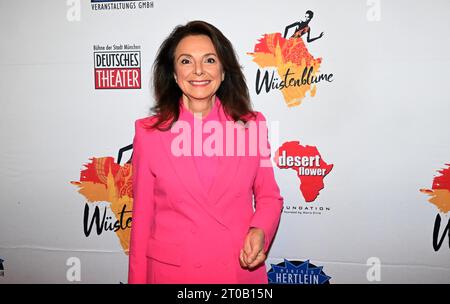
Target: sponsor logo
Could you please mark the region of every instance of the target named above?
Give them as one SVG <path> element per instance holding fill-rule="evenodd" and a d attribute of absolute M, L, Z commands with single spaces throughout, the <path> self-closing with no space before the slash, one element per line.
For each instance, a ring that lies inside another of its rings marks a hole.
<path fill-rule="evenodd" d="M 330 284 L 329 279 L 330 281 L 331 277 L 325 274 L 322 266 L 318 267 L 310 263 L 309 260 L 305 261 L 292 261 L 284 259 L 284 261 L 276 265 L 271 264 L 271 269 L 267 272 L 268 276 L 269 284 Z"/>
<path fill-rule="evenodd" d="M 324 179 L 331 171 L 333 167 L 333 164 L 328 164 L 324 161 L 316 146 L 301 145 L 299 141 L 292 141 L 284 143 L 276 152 L 275 161 L 279 169 L 290 169 L 295 171 L 300 183 L 299 190 L 307 203 L 313 202 L 318 196 L 320 191 L 324 188 Z"/>
<path fill-rule="evenodd" d="M 120 0 L 91 0 L 91 9 L 94 11 L 117 10 L 130 10 L 145 9 L 149 9 L 154 7 L 154 1 Z"/>
<path fill-rule="evenodd" d="M 84 236 L 89 237 L 93 231 L 99 236 L 104 232 L 114 232 L 118 238 L 122 248 L 126 254 L 128 254 L 133 202 L 132 193 L 132 165 L 129 161 L 123 165 L 119 165 L 123 151 L 130 150 L 132 145 L 120 149 L 119 156 L 117 164 L 112 157 L 91 158 L 89 163 L 84 164 L 85 169 L 81 171 L 80 177 L 79 181 L 71 181 L 71 184 L 78 187 L 78 191 L 86 200 L 84 205 L 83 220 L 83 226 Z"/>
<path fill-rule="evenodd" d="M 100 45 L 94 45 L 94 69 L 95 89 L 141 89 L 141 57 L 140 46 L 133 44 L 134 45 L 124 44 L 102 46 Z"/>
<path fill-rule="evenodd" d="M 300 105 L 307 94 L 313 97 L 316 95 L 319 83 L 326 82 L 332 82 L 334 75 L 331 73 L 319 73 L 323 61 L 321 57 L 315 58 L 309 51 L 306 43 L 311 43 L 323 37 L 323 32 L 317 36 L 314 37 L 312 33 L 311 20 L 314 14 L 312 11 L 307 11 L 302 19 L 285 27 L 283 36 L 280 32 L 265 34 L 259 39 L 252 52 L 247 53 L 259 67 L 256 73 L 256 79 L 255 88 L 258 95 L 264 90 L 267 94 L 272 90 L 279 90 L 283 95 L 285 103 L 288 107 L 292 107 Z M 289 33 L 293 34 L 288 37 Z"/>
<path fill-rule="evenodd" d="M 300 202 L 291 202 L 285 201 L 283 208 L 283 212 L 288 214 L 307 215 L 320 215 L 329 213 L 332 208 L 317 201 L 318 196 L 325 186 L 324 178 L 332 171 L 334 165 L 325 161 L 317 147 L 308 145 L 303 145 L 298 141 L 290 141 L 282 144 L 275 153 L 274 161 L 277 167 L 283 170 L 294 170 L 299 190 Z"/>
<path fill-rule="evenodd" d="M 437 208 L 439 212 L 436 216 L 434 225 L 432 241 L 434 251 L 439 251 L 447 235 L 449 248 L 450 250 L 450 218 L 446 226 L 441 230 L 441 223 L 442 219 L 441 214 L 447 214 L 450 210 L 450 164 L 446 164 L 447 168 L 442 169 L 438 170 L 439 176 L 434 177 L 431 189 L 420 189 L 421 192 L 426 194 L 431 197 L 427 200 Z"/>
<path fill-rule="evenodd" d="M 0 259 L 0 277 L 4 277 L 4 269 L 3 262 L 6 261 L 1 258 Z"/>

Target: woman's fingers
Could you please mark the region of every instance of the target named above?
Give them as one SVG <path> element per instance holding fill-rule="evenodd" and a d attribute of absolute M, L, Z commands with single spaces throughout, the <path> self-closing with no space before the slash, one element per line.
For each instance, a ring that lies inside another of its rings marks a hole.
<path fill-rule="evenodd" d="M 252 252 L 250 256 L 242 249 L 241 248 L 239 260 L 241 267 L 246 268 L 250 268 L 250 269 L 254 268 L 262 263 L 266 260 L 266 253 L 265 255 L 262 249 L 258 252 Z"/>
<path fill-rule="evenodd" d="M 248 265 L 249 270 L 250 269 L 254 268 L 264 262 L 266 258 L 266 255 L 262 252 L 264 251 L 260 251 L 253 262 Z"/>
<path fill-rule="evenodd" d="M 257 257 L 258 253 L 258 248 L 254 247 L 253 247 L 251 252 L 246 252 L 246 256 L 247 255 L 245 262 L 246 260 L 247 265 L 249 265 L 253 263 Z"/>
<path fill-rule="evenodd" d="M 247 268 L 248 266 L 247 262 L 246 264 L 246 259 L 245 254 L 243 249 L 240 250 L 240 255 L 239 259 L 240 265 L 242 268 Z"/>
<path fill-rule="evenodd" d="M 264 233 L 261 229 L 257 228 L 251 228 L 244 241 L 243 249 L 241 249 L 239 258 L 241 267 L 246 268 L 253 268 L 259 265 L 265 261 L 266 255 L 263 250 L 264 244 Z"/>

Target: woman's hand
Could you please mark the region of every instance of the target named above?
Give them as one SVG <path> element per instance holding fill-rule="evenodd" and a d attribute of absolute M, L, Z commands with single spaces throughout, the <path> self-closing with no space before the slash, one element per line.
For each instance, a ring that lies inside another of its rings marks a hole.
<path fill-rule="evenodd" d="M 263 250 L 264 246 L 265 238 L 264 231 L 259 228 L 251 227 L 244 241 L 244 245 L 240 252 L 240 256 L 239 260 L 242 268 L 247 268 L 252 269 L 264 262 L 266 258 L 266 255 Z"/>

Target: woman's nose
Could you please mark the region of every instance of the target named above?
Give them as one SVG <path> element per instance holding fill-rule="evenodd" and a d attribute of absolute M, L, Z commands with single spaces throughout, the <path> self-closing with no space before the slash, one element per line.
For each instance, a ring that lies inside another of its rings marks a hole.
<path fill-rule="evenodd" d="M 203 68 L 202 63 L 196 63 L 194 69 L 194 74 L 198 75 L 199 76 L 203 74 Z"/>

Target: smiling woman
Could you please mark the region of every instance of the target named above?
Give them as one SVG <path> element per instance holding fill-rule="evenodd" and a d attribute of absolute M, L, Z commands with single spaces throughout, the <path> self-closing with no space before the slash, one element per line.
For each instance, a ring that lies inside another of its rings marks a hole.
<path fill-rule="evenodd" d="M 132 159 L 133 175 L 133 208 L 129 255 L 129 283 L 268 283 L 264 261 L 277 228 L 283 203 L 270 161 L 270 149 L 268 145 L 265 117 L 260 113 L 252 111 L 247 86 L 232 46 L 228 39 L 215 27 L 203 21 L 194 21 L 182 26 L 178 26 L 161 45 L 154 64 L 153 81 L 156 104 L 153 108 L 154 115 L 136 120 Z M 246 148 L 250 153 L 238 153 Z M 187 131 L 179 135 L 180 128 Z M 261 150 L 256 144 L 263 142 Z M 253 209 L 253 195 L 256 204 Z"/>
<path fill-rule="evenodd" d="M 212 107 L 216 92 L 224 79 L 224 72 L 215 50 L 214 46 L 210 38 L 205 35 L 198 35 L 194 36 L 188 36 L 182 39 L 178 45 L 175 52 L 175 73 L 174 78 L 180 88 L 183 92 L 183 103 L 191 112 L 200 113 L 204 116 L 208 114 Z"/>
<path fill-rule="evenodd" d="M 248 89 L 233 47 L 231 43 L 217 28 L 210 24 L 202 21 L 193 21 L 183 26 L 177 26 L 163 42 L 158 51 L 153 68 L 153 85 L 156 104 L 151 110 L 158 114 L 151 128 L 156 128 L 160 130 L 168 130 L 174 122 L 178 120 L 180 113 L 179 100 L 183 96 L 183 103 L 189 99 L 189 92 L 182 91 L 188 83 L 193 90 L 195 84 L 208 86 L 208 89 L 215 87 L 215 94 L 220 100 L 226 114 L 235 121 L 241 120 L 245 122 L 252 117 L 257 117 L 251 108 Z M 214 80 L 205 78 L 216 76 L 214 83 L 203 84 L 199 83 L 189 83 L 189 80 L 193 81 Z M 187 105 L 196 107 L 202 103 L 191 103 Z M 178 82 L 177 77 L 182 77 Z M 218 74 L 222 77 L 217 78 Z"/>

